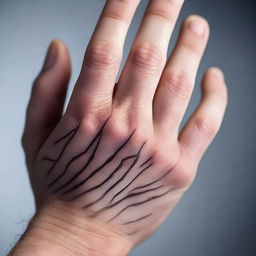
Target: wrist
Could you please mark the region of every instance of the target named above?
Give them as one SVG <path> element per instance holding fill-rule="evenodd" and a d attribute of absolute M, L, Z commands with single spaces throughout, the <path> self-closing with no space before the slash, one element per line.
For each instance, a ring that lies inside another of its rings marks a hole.
<path fill-rule="evenodd" d="M 101 255 L 122 256 L 127 255 L 132 247 L 131 243 L 113 227 L 103 223 L 99 223 L 86 217 L 78 210 L 69 209 L 65 203 L 57 202 L 53 202 L 40 209 L 31 221 L 27 230 L 16 249 L 14 251 L 10 256 L 31 256 L 29 255 L 38 256 L 44 255 L 53 256 L 59 255 L 68 256 L 94 256 Z"/>

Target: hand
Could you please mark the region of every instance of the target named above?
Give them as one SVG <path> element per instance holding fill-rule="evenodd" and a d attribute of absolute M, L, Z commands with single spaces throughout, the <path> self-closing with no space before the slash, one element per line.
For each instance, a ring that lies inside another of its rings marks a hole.
<path fill-rule="evenodd" d="M 166 218 L 193 181 L 200 159 L 220 127 L 227 101 L 227 94 L 223 73 L 218 68 L 211 68 L 205 73 L 202 84 L 202 98 L 200 104 L 183 129 L 179 132 L 180 124 L 188 105 L 195 81 L 197 70 L 206 45 L 209 34 L 208 24 L 202 17 L 191 16 L 185 20 L 172 56 L 166 61 L 169 40 L 182 5 L 182 0 L 159 0 L 150 2 L 124 68 L 117 83 L 116 79 L 120 65 L 125 37 L 139 0 L 127 1 L 108 0 L 86 51 L 82 68 L 66 111 L 62 116 L 70 72 L 70 62 L 67 49 L 61 41 L 55 40 L 51 45 L 42 71 L 34 83 L 31 99 L 28 108 L 26 125 L 23 137 L 23 144 L 26 154 L 27 164 L 36 201 L 38 218 L 42 224 L 38 225 L 42 230 L 45 225 L 57 226 L 67 232 L 67 237 L 75 235 L 87 248 L 91 248 L 87 235 L 102 237 L 101 241 L 115 242 L 126 249 L 126 253 L 153 233 Z M 119 255 L 110 250 L 107 242 L 97 243 L 105 255 Z"/>

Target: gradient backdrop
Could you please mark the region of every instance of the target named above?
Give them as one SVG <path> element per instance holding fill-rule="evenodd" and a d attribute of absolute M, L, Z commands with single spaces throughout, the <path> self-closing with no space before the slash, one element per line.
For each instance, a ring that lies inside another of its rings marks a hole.
<path fill-rule="evenodd" d="M 229 105 L 224 124 L 220 133 L 202 161 L 194 184 L 162 227 L 153 237 L 135 249 L 131 255 L 136 256 L 152 255 L 167 256 L 256 256 L 256 209 L 255 205 L 256 187 L 256 139 L 255 133 L 256 117 L 255 50 L 256 36 L 255 15 L 256 3 L 252 0 L 207 0 L 187 0 L 182 11 L 174 36 L 176 38 L 181 21 L 189 14 L 201 14 L 209 20 L 212 32 L 210 42 L 200 68 L 196 88 L 187 115 L 195 108 L 200 96 L 199 84 L 203 71 L 210 66 L 215 65 L 224 69 L 229 89 Z M 25 228 L 34 210 L 33 199 L 29 185 L 20 140 L 24 121 L 25 109 L 30 93 L 31 83 L 41 67 L 47 46 L 52 38 L 62 38 L 68 45 L 72 56 L 73 70 L 70 92 L 78 74 L 84 51 L 105 0 L 0 0 L 0 163 L 0 255 L 4 255 L 13 245 Z M 147 1 L 142 1 L 129 33 L 125 50 L 126 57 Z M 173 45 L 174 39 L 170 46 L 170 51 Z"/>

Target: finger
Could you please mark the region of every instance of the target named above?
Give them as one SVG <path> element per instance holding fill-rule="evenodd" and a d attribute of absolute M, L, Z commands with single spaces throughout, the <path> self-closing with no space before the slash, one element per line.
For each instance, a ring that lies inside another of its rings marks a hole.
<path fill-rule="evenodd" d="M 104 8 L 91 40 L 88 46 L 85 54 L 83 66 L 70 102 L 68 111 L 74 112 L 74 114 L 82 112 L 83 115 L 87 113 L 95 117 L 95 111 L 99 112 L 103 109 L 109 109 L 112 104 L 112 96 L 115 83 L 122 57 L 123 47 L 125 39 L 129 26 L 138 4 L 140 0 L 107 0 Z"/>
<path fill-rule="evenodd" d="M 179 13 L 183 3 L 182 0 L 169 1 L 165 0 L 150 0 L 141 25 L 123 71 L 119 80 L 114 101 L 114 104 L 119 105 L 127 105 L 127 101 L 131 105 L 140 105 L 137 109 L 139 111 L 143 109 L 141 106 L 150 106 L 150 114 L 152 117 L 152 101 L 155 90 L 160 78 L 162 70 L 166 62 L 166 58 L 169 41 Z"/>
<path fill-rule="evenodd" d="M 163 134 L 170 133 L 171 130 L 177 133 L 181 121 L 185 112 L 192 93 L 198 68 L 204 51 L 206 46 L 209 34 L 209 29 L 207 21 L 200 17 L 193 15 L 186 19 L 183 25 L 176 45 L 172 55 L 169 60 L 164 70 L 154 98 L 154 123 L 157 131 Z"/>
<path fill-rule="evenodd" d="M 50 45 L 48 51 L 43 67 L 41 72 L 35 81 L 33 86 L 29 104 L 27 110 L 26 121 L 23 139 L 23 145 L 25 149 L 31 151 L 31 154 L 35 154 L 39 147 L 56 125 L 62 115 L 66 94 L 66 93 L 71 71 L 71 65 L 68 51 L 64 43 L 59 40 L 54 40 Z"/>
<path fill-rule="evenodd" d="M 224 114 L 226 108 L 227 100 L 227 89 L 224 80 L 223 73 L 219 69 L 215 68 L 210 68 L 206 73 L 203 79 L 202 86 L 202 99 L 197 109 L 191 117 L 181 132 L 179 137 L 179 141 L 182 148 L 184 152 L 187 152 L 192 159 L 199 160 L 213 139 L 216 135 L 221 125 Z"/>

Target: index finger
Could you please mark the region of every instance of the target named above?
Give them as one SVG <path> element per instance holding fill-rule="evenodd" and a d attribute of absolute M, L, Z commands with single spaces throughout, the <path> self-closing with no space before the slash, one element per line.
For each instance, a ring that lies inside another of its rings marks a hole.
<path fill-rule="evenodd" d="M 85 111 L 94 115 L 93 109 L 97 109 L 104 101 L 104 106 L 108 104 L 111 105 L 112 101 L 112 96 L 115 83 L 122 57 L 123 47 L 127 32 L 130 24 L 140 0 L 108 0 L 106 3 L 94 32 L 87 48 L 84 59 L 81 71 L 70 102 L 69 107 L 75 106 L 77 105 Z"/>

